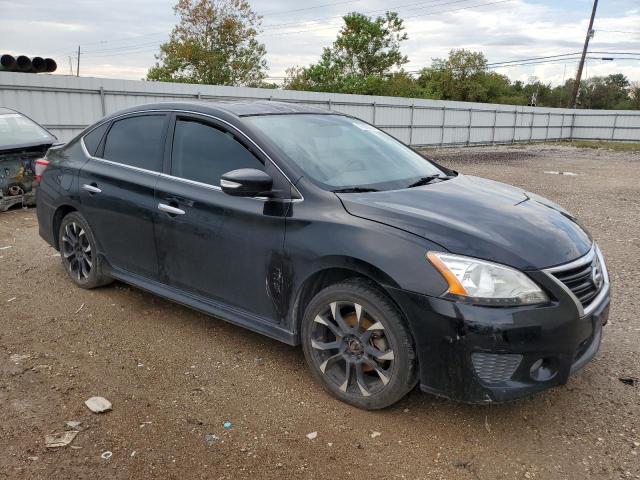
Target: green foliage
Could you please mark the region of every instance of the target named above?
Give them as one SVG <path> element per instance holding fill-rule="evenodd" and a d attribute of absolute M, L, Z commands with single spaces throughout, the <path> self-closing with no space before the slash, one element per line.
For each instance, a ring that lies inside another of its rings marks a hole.
<path fill-rule="evenodd" d="M 180 22 L 172 31 L 169 41 L 160 46 L 160 52 L 156 57 L 156 65 L 149 70 L 147 76 L 148 80 L 222 85 L 249 86 L 260 86 L 266 75 L 265 46 L 256 40 L 262 19 L 253 12 L 247 0 L 179 0 L 173 10 L 180 16 Z"/>
<path fill-rule="evenodd" d="M 351 13 L 343 17 L 344 24 L 332 46 L 324 49 L 319 62 L 305 67 L 293 67 L 288 69 L 284 89 L 379 95 L 387 94 L 387 86 L 391 91 L 404 92 L 416 92 L 416 86 L 412 84 L 412 79 L 404 72 L 391 74 L 392 67 L 400 68 L 409 61 L 400 51 L 400 44 L 407 39 L 402 21 L 395 12 L 389 12 L 374 19 L 359 13 Z"/>

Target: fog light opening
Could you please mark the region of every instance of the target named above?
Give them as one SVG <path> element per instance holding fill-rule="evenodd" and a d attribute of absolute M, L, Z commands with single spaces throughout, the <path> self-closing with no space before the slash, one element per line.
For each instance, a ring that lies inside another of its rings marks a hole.
<path fill-rule="evenodd" d="M 557 361 L 553 358 L 540 358 L 533 363 L 530 368 L 530 376 L 533 380 L 541 382 L 548 381 L 554 378 L 558 374 L 557 367 Z"/>

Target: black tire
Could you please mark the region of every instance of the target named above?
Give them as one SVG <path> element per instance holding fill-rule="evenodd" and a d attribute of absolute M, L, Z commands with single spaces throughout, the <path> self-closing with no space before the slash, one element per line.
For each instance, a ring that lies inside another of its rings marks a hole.
<path fill-rule="evenodd" d="M 81 288 L 90 289 L 106 285 L 113 280 L 102 272 L 102 262 L 100 257 L 97 253 L 95 238 L 91 229 L 82 215 L 78 212 L 71 212 L 62 219 L 58 234 L 58 241 L 63 267 L 73 282 Z"/>
<path fill-rule="evenodd" d="M 340 400 L 360 408 L 370 410 L 382 409 L 395 403 L 407 394 L 417 383 L 417 366 L 415 350 L 410 332 L 401 313 L 394 303 L 375 285 L 363 279 L 350 279 L 323 289 L 310 301 L 303 318 L 301 332 L 304 355 L 312 374 L 325 389 Z"/>

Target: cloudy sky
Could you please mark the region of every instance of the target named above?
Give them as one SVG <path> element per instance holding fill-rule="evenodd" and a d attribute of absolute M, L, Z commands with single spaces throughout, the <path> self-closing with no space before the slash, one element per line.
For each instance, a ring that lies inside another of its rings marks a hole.
<path fill-rule="evenodd" d="M 593 0 L 249 0 L 255 11 L 263 16 L 263 32 L 259 38 L 266 44 L 270 76 L 278 80 L 289 66 L 310 64 L 318 58 L 323 46 L 330 45 L 339 29 L 341 16 L 353 10 L 376 16 L 387 10 L 397 11 L 404 20 L 409 38 L 402 47 L 411 62 L 404 68 L 411 71 L 429 65 L 433 58 L 444 57 L 451 48 L 467 48 L 483 52 L 491 63 L 581 52 Z M 47 56 L 57 59 L 59 74 L 69 74 L 72 64 L 75 74 L 76 50 L 79 44 L 82 50 L 80 72 L 81 76 L 140 79 L 154 62 L 154 55 L 177 21 L 172 9 L 175 0 L 0 0 L 0 49 L 7 53 Z M 640 0 L 601 0 L 595 24 L 596 35 L 590 44 L 591 58 L 587 63 L 587 76 L 622 72 L 634 81 L 640 81 Z M 555 85 L 575 72 L 578 61 L 562 59 L 554 62 L 495 68 L 513 79 L 527 80 L 533 76 Z M 604 62 L 601 57 L 615 58 Z"/>

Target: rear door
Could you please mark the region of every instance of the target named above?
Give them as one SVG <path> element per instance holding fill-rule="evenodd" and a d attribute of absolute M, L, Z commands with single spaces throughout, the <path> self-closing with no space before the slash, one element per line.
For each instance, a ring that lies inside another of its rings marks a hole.
<path fill-rule="evenodd" d="M 80 196 L 83 212 L 94 232 L 101 251 L 106 257 L 111 266 L 152 279 L 158 279 L 158 267 L 155 243 L 153 216 L 157 210 L 154 201 L 154 189 L 162 169 L 165 137 L 168 126 L 169 115 L 160 113 L 141 113 L 120 118 L 112 122 L 101 139 L 87 136 L 85 146 L 89 149 L 97 148 L 95 154 L 81 169 L 79 178 Z"/>
<path fill-rule="evenodd" d="M 274 258 L 282 253 L 284 237 L 284 216 L 288 207 L 287 199 L 268 201 L 264 199 L 233 197 L 222 192 L 219 186 L 220 175 L 229 171 L 241 168 L 254 168 L 264 170 L 274 178 L 274 188 L 290 193 L 290 185 L 281 173 L 237 132 L 222 122 L 196 116 L 176 115 L 173 137 L 167 142 L 171 152 L 167 173 L 159 179 L 156 190 L 156 203 L 160 209 L 156 228 L 159 263 L 163 282 L 180 289 L 234 307 L 268 320 L 278 319 L 270 278 Z"/>

